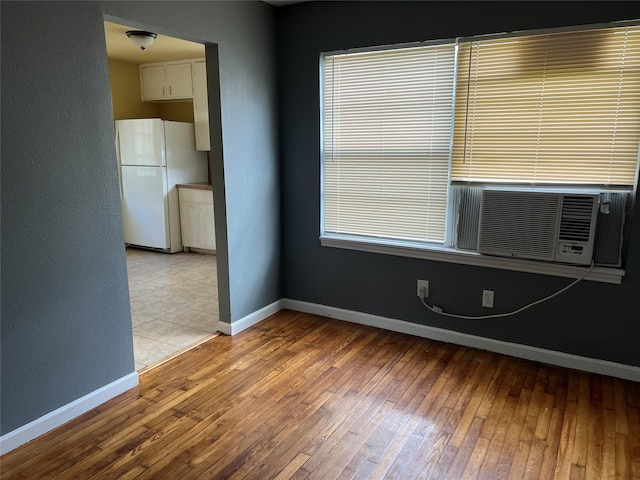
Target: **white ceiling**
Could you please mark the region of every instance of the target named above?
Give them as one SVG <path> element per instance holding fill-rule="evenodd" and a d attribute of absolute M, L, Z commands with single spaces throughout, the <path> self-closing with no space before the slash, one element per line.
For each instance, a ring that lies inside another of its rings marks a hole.
<path fill-rule="evenodd" d="M 158 36 L 152 45 L 144 51 L 132 43 L 126 35 L 126 30 L 136 30 L 138 29 L 108 22 L 104 22 L 107 51 L 108 58 L 137 64 L 179 60 L 205 57 L 205 52 L 204 45 L 158 34 Z"/>

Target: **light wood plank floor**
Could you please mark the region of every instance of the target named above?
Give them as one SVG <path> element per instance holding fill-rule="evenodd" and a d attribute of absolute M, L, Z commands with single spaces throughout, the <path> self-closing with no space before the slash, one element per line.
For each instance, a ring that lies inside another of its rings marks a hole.
<path fill-rule="evenodd" d="M 142 478 L 175 479 L 265 479 L 429 478 L 448 479 L 495 478 L 586 479 L 640 478 L 640 384 L 604 376 L 585 373 L 306 314 L 284 311 L 234 337 L 220 336 L 142 375 L 141 385 L 0 459 L 1 479 L 121 479 Z"/>

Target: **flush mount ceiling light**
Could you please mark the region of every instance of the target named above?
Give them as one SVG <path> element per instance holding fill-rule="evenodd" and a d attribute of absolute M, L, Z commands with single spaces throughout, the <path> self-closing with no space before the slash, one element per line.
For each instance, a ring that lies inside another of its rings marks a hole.
<path fill-rule="evenodd" d="M 157 36 L 158 34 L 146 31 L 131 30 L 126 32 L 126 34 L 132 42 L 136 45 L 143 51 L 152 44 Z"/>

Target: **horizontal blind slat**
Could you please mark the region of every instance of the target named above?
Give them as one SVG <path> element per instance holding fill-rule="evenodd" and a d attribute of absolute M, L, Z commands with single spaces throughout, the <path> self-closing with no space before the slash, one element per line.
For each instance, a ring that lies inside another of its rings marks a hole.
<path fill-rule="evenodd" d="M 452 157 L 452 181 L 501 182 L 509 181 L 592 184 L 608 183 L 632 186 L 635 182 L 640 123 L 640 31 L 637 27 L 622 27 L 587 31 L 556 33 L 466 42 L 459 46 L 456 111 Z"/>

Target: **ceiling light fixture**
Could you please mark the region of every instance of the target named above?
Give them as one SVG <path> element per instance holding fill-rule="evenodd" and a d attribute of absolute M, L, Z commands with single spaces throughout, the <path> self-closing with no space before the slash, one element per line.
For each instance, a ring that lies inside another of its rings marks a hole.
<path fill-rule="evenodd" d="M 157 36 L 158 34 L 146 31 L 131 30 L 126 32 L 126 34 L 131 41 L 136 45 L 143 51 L 152 44 Z"/>

